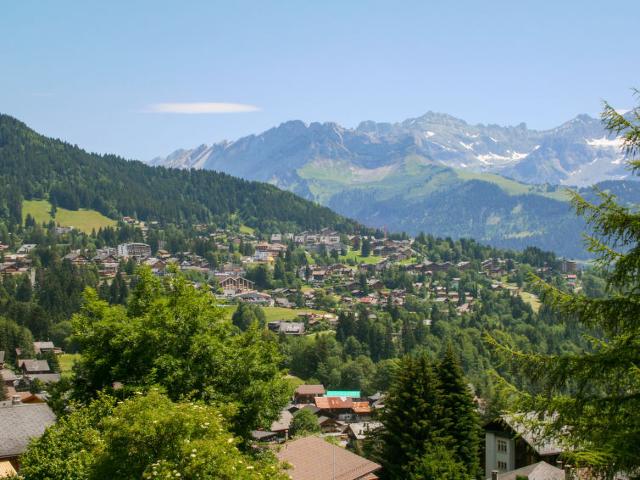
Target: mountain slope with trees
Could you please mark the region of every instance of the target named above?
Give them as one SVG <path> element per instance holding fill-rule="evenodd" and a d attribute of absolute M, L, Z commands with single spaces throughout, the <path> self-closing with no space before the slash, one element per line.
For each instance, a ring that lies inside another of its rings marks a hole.
<path fill-rule="evenodd" d="M 76 146 L 40 135 L 21 122 L 7 115 L 0 116 L 0 217 L 14 225 L 22 222 L 21 206 L 24 199 L 48 199 L 55 206 L 73 210 L 81 208 L 93 209 L 113 219 L 126 215 L 136 217 L 141 220 L 155 220 L 164 223 L 212 223 L 223 224 L 236 216 L 245 224 L 266 230 L 279 228 L 293 230 L 329 227 L 345 232 L 360 228 L 357 223 L 344 218 L 325 208 L 270 185 L 238 179 L 222 173 L 182 171 L 163 168 L 153 168 L 138 161 L 129 161 L 113 155 L 100 155 L 88 153 Z"/>

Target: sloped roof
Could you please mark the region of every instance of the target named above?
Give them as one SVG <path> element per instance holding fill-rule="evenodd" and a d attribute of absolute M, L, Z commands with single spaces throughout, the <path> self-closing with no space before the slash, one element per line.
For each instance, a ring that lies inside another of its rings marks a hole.
<path fill-rule="evenodd" d="M 35 341 L 34 343 L 33 341 L 34 347 L 34 349 L 38 350 L 45 349 L 54 349 L 55 347 L 53 342 L 51 341 Z"/>
<path fill-rule="evenodd" d="M 11 477 L 17 475 L 17 472 L 9 461 L 0 461 L 0 478 Z"/>
<path fill-rule="evenodd" d="M 526 414 L 522 420 L 518 416 L 504 415 L 500 419 L 514 430 L 517 434 L 541 456 L 556 455 L 564 451 L 556 441 L 558 440 L 544 435 L 540 428 L 533 427 L 526 424 L 529 420 L 534 420 L 533 414 Z"/>
<path fill-rule="evenodd" d="M 363 422 L 351 423 L 348 427 L 353 434 L 357 440 L 361 440 L 365 438 L 367 434 L 381 427 L 382 427 L 382 423 L 377 421 L 372 421 L 370 422 Z"/>
<path fill-rule="evenodd" d="M 293 419 L 293 415 L 287 409 L 283 410 L 282 409 L 279 419 L 271 424 L 270 430 L 273 432 L 277 432 L 287 430 L 289 430 L 291 423 Z"/>
<path fill-rule="evenodd" d="M 528 478 L 528 480 L 565 480 L 565 474 L 564 470 L 555 467 L 543 461 L 523 467 L 519 469 L 497 475 L 499 480 L 516 480 L 519 476 Z"/>
<path fill-rule="evenodd" d="M 290 464 L 293 468 L 286 471 L 292 480 L 355 480 L 360 479 L 379 470 L 381 466 L 342 448 L 329 443 L 318 437 L 311 436 L 288 442 L 276 453 L 279 460 Z M 368 478 L 376 478 L 374 475 Z"/>
<path fill-rule="evenodd" d="M 19 368 L 25 368 L 27 372 L 37 372 L 42 371 L 46 372 L 51 371 L 47 360 L 26 359 L 21 359 L 23 360 L 19 360 Z"/>
<path fill-rule="evenodd" d="M 296 389 L 296 394 L 301 395 L 324 395 L 325 391 L 324 386 L 320 384 L 318 385 L 309 385 L 303 384 L 305 385 L 299 385 Z"/>
<path fill-rule="evenodd" d="M 371 412 L 371 408 L 369 402 L 365 401 L 357 401 L 359 402 L 354 401 L 353 403 L 352 401 L 352 409 L 354 413 L 358 413 L 362 414 L 369 413 Z"/>
<path fill-rule="evenodd" d="M 315 397 L 314 401 L 316 406 L 321 409 L 348 409 L 352 408 L 353 404 L 353 399 L 346 397 Z"/>
<path fill-rule="evenodd" d="M 9 381 L 13 381 L 17 380 L 17 376 L 15 374 L 12 370 L 5 368 L 1 370 L 0 371 L 0 377 L 1 377 L 3 381 L 7 382 Z"/>
<path fill-rule="evenodd" d="M 23 404 L 13 405 L 9 402 L 4 402 L 0 407 L 0 458 L 18 456 L 24 452 L 31 438 L 35 438 L 41 436 L 47 427 L 55 423 L 56 418 L 53 412 L 46 403 Z"/>

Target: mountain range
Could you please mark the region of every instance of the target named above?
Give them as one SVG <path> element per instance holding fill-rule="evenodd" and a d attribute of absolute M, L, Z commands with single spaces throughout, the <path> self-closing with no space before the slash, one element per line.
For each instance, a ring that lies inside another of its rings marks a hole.
<path fill-rule="evenodd" d="M 153 159 L 151 164 L 183 168 L 211 169 L 257 180 L 268 181 L 287 187 L 292 183 L 291 172 L 314 163 L 321 165 L 323 161 L 343 162 L 356 181 L 382 177 L 390 173 L 408 156 L 420 156 L 423 162 L 476 172 L 496 173 L 525 183 L 540 184 L 545 183 L 578 186 L 588 186 L 601 181 L 625 179 L 629 176 L 618 141 L 607 134 L 600 121 L 587 115 L 580 115 L 556 128 L 542 131 L 528 129 L 524 123 L 513 127 L 493 125 L 472 125 L 449 115 L 430 112 L 423 116 L 398 123 L 363 122 L 354 129 L 345 128 L 333 123 L 312 123 L 308 125 L 300 121 L 289 121 L 258 135 L 251 135 L 232 142 L 227 141 L 186 150 L 178 150 L 167 156 Z"/>
<path fill-rule="evenodd" d="M 398 123 L 363 122 L 352 130 L 333 123 L 306 123 L 291 120 L 260 134 L 175 152 L 152 160 L 151 164 L 177 168 L 217 170 L 248 179 L 268 182 L 320 203 L 371 226 L 415 234 L 421 231 L 452 237 L 472 237 L 501 247 L 520 248 L 531 245 L 553 250 L 565 256 L 586 257 L 580 234 L 585 226 L 572 211 L 564 186 L 586 187 L 603 181 L 606 189 L 620 193 L 623 202 L 634 202 L 638 188 L 625 164 L 618 140 L 608 135 L 600 121 L 587 115 L 580 115 L 556 128 L 543 131 L 528 129 L 525 124 L 509 127 L 494 125 L 473 125 L 449 115 L 430 112 L 423 116 Z"/>

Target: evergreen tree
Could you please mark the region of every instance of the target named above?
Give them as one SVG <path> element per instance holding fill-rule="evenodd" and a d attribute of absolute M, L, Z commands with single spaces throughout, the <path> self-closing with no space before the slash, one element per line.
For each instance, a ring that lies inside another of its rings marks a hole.
<path fill-rule="evenodd" d="M 546 304 L 568 321 L 578 322 L 595 334 L 590 351 L 571 352 L 553 356 L 528 354 L 514 350 L 491 339 L 530 379 L 532 386 L 528 392 L 522 392 L 517 410 L 538 412 L 545 420 L 541 428 L 565 447 L 565 455 L 577 464 L 589 464 L 600 470 L 603 478 L 611 478 L 616 471 L 624 471 L 634 475 L 640 471 L 640 330 L 640 216 L 637 209 L 618 204 L 614 196 L 600 191 L 600 202 L 590 202 L 578 193 L 573 193 L 573 203 L 578 214 L 584 217 L 590 226 L 591 234 L 586 237 L 590 251 L 596 256 L 598 266 L 607 274 L 607 295 L 594 299 L 582 293 L 568 293 L 537 278 L 536 283 Z M 602 116 L 609 132 L 620 135 L 632 169 L 637 172 L 640 167 L 640 106 L 623 116 L 606 103 Z"/>
<path fill-rule="evenodd" d="M 440 389 L 438 377 L 429 358 L 424 354 L 417 356 L 407 356 L 403 358 L 392 385 L 385 400 L 385 408 L 381 416 L 383 428 L 371 438 L 374 458 L 383 465 L 383 474 L 385 479 L 398 480 L 406 478 L 408 465 L 424 456 L 432 446 L 442 442 L 441 419 L 443 412 L 440 400 Z"/>
<path fill-rule="evenodd" d="M 371 253 L 371 244 L 370 240 L 365 238 L 362 242 L 361 247 L 361 256 L 364 257 L 369 257 Z"/>
<path fill-rule="evenodd" d="M 460 364 L 456 354 L 451 344 L 449 344 L 438 367 L 438 375 L 442 392 L 443 420 L 445 430 L 450 437 L 447 441 L 450 450 L 453 454 L 454 458 L 464 466 L 468 472 L 475 476 L 480 471 L 479 460 L 480 430 L 479 419 L 470 389 L 466 381 Z"/>

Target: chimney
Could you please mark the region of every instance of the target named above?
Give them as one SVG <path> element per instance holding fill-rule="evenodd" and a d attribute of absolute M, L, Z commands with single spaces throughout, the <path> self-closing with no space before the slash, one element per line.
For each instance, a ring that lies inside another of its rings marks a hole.
<path fill-rule="evenodd" d="M 13 396 L 12 397 L 12 405 L 20 405 L 21 403 L 21 398 L 19 395 L 15 395 Z"/>
<path fill-rule="evenodd" d="M 491 475 L 491 480 L 498 480 L 498 475 L 499 471 L 497 470 L 492 470 Z"/>

